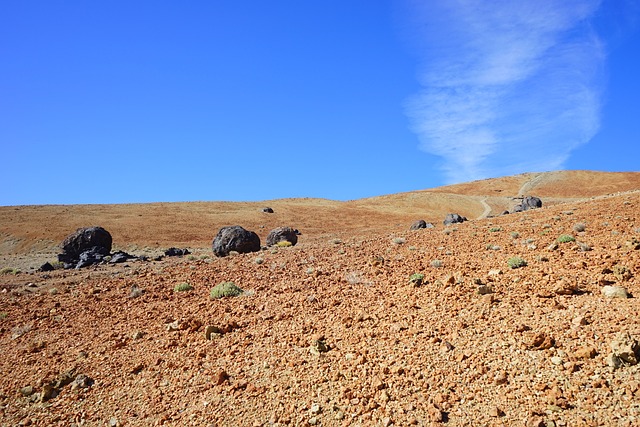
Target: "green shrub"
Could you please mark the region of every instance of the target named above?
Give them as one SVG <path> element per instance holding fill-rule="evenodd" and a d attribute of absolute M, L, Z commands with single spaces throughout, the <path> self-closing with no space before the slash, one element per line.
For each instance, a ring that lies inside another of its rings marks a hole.
<path fill-rule="evenodd" d="M 424 274 L 419 273 L 415 273 L 410 276 L 410 282 L 414 284 L 414 286 L 420 286 L 423 284 L 424 278 Z"/>
<path fill-rule="evenodd" d="M 223 282 L 213 288 L 210 292 L 210 298 L 215 299 L 226 297 L 233 297 L 241 295 L 244 291 L 232 282 Z"/>
<path fill-rule="evenodd" d="M 566 243 L 575 241 L 575 239 L 572 235 L 566 234 L 562 234 L 564 235 L 560 235 L 557 240 L 560 243 Z"/>
<path fill-rule="evenodd" d="M 189 291 L 193 290 L 193 286 L 190 284 L 186 282 L 185 282 L 177 284 L 174 288 L 175 293 L 176 292 L 180 292 Z"/>
<path fill-rule="evenodd" d="M 0 275 L 7 275 L 12 274 L 14 275 L 20 273 L 20 270 L 13 268 L 9 267 L 5 267 L 5 268 L 0 269 Z"/>
<path fill-rule="evenodd" d="M 8 313 L 4 312 L 0 312 L 0 320 L 6 319 L 8 317 Z"/>
<path fill-rule="evenodd" d="M 510 234 L 513 239 L 515 239 L 519 238 L 520 234 L 519 233 L 514 231 L 515 232 L 511 232 Z"/>
<path fill-rule="evenodd" d="M 430 264 L 431 266 L 435 268 L 439 268 L 442 267 L 443 264 L 442 261 L 438 260 L 432 260 Z"/>
<path fill-rule="evenodd" d="M 404 244 L 406 241 L 406 239 L 399 237 L 397 237 L 393 239 L 393 243 L 399 245 Z"/>
<path fill-rule="evenodd" d="M 501 227 L 492 227 L 488 230 L 491 232 L 497 232 L 501 231 Z"/>
<path fill-rule="evenodd" d="M 527 265 L 526 261 L 520 257 L 515 256 L 517 257 L 512 257 L 508 259 L 507 263 L 509 267 L 513 269 L 523 267 Z"/>

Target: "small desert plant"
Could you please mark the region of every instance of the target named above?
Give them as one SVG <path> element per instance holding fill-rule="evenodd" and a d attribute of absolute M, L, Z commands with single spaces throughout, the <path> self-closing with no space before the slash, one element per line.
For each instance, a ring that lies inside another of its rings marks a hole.
<path fill-rule="evenodd" d="M 276 243 L 276 246 L 281 247 L 291 247 L 292 245 L 291 241 L 283 240 Z"/>
<path fill-rule="evenodd" d="M 517 232 L 514 231 L 510 233 L 511 237 L 514 239 L 516 239 L 520 237 L 520 234 Z"/>
<path fill-rule="evenodd" d="M 342 243 L 342 241 L 340 239 L 336 238 L 331 240 L 330 239 L 330 243 L 336 245 L 338 245 Z"/>
<path fill-rule="evenodd" d="M 576 242 L 580 250 L 581 251 L 585 252 L 590 251 L 592 250 L 591 246 L 586 243 L 582 242 Z"/>
<path fill-rule="evenodd" d="M 13 268 L 9 267 L 5 267 L 5 268 L 0 269 L 0 275 L 8 275 L 12 274 L 13 275 L 20 273 L 20 270 Z"/>
<path fill-rule="evenodd" d="M 6 319 L 8 317 L 8 313 L 4 312 L 0 312 L 0 320 Z"/>
<path fill-rule="evenodd" d="M 175 285 L 174 290 L 176 292 L 182 292 L 189 291 L 193 290 L 193 286 L 189 283 L 188 282 L 185 282 Z"/>
<path fill-rule="evenodd" d="M 194 255 L 189 255 L 185 258 L 189 261 L 194 261 L 198 258 Z"/>
<path fill-rule="evenodd" d="M 515 256 L 517 257 L 512 257 L 507 260 L 507 263 L 509 267 L 513 269 L 523 267 L 527 265 L 526 261 L 520 257 Z"/>
<path fill-rule="evenodd" d="M 502 248 L 498 245 L 488 244 L 486 247 L 487 250 L 499 250 Z"/>
<path fill-rule="evenodd" d="M 254 259 L 255 264 L 260 265 L 264 263 L 264 259 L 262 257 L 258 257 Z"/>
<path fill-rule="evenodd" d="M 419 273 L 415 273 L 410 276 L 410 282 L 414 284 L 414 286 L 418 287 L 422 285 L 424 280 L 424 274 Z"/>
<path fill-rule="evenodd" d="M 491 232 L 497 232 L 501 231 L 501 227 L 499 227 L 495 226 L 497 227 L 492 227 L 488 230 Z"/>
<path fill-rule="evenodd" d="M 244 291 L 240 288 L 233 282 L 222 282 L 216 286 L 210 291 L 210 295 L 211 299 L 216 299 L 226 297 L 233 297 L 241 295 Z"/>
<path fill-rule="evenodd" d="M 52 261 L 48 263 L 54 268 L 54 270 L 64 269 L 64 263 L 60 261 L 56 260 L 57 261 Z"/>
<path fill-rule="evenodd" d="M 138 285 L 134 284 L 131 288 L 130 291 L 129 298 L 136 298 L 141 296 L 146 292 L 145 289 L 140 288 Z"/>
<path fill-rule="evenodd" d="M 566 234 L 562 234 L 564 235 L 560 235 L 557 240 L 559 244 L 560 243 L 566 243 L 575 241 L 575 239 L 572 235 Z"/>
<path fill-rule="evenodd" d="M 406 239 L 399 237 L 397 237 L 393 239 L 393 243 L 399 245 L 404 244 L 406 241 Z"/>
<path fill-rule="evenodd" d="M 586 224 L 582 223 L 577 223 L 573 226 L 573 230 L 576 232 L 581 232 L 585 231 L 586 227 Z"/>
<path fill-rule="evenodd" d="M 443 264 L 441 260 L 436 260 L 438 259 L 431 261 L 430 265 L 435 268 L 439 268 L 442 267 Z"/>

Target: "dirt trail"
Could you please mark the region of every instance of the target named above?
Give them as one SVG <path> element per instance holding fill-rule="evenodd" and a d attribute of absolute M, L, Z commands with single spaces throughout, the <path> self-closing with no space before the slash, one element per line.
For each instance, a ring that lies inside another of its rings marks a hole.
<path fill-rule="evenodd" d="M 488 197 L 483 197 L 480 201 L 484 208 L 484 209 L 483 213 L 476 219 L 482 219 L 486 218 L 491 214 L 492 210 L 491 206 L 487 203 L 487 201 Z"/>
<path fill-rule="evenodd" d="M 542 174 L 537 174 L 532 178 L 524 183 L 520 188 L 518 192 L 518 198 L 526 195 L 536 186 L 547 179 L 547 174 L 541 173 Z"/>

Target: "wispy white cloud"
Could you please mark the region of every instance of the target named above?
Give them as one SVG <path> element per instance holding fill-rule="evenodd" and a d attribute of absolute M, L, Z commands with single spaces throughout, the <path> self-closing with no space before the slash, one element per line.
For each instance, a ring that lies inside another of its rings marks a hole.
<path fill-rule="evenodd" d="M 602 43 L 591 28 L 589 21 L 601 5 L 599 0 L 492 0 L 416 0 L 411 3 L 413 22 L 412 30 L 420 52 L 422 65 L 418 75 L 422 89 L 408 100 L 406 109 L 422 149 L 443 158 L 443 169 L 449 183 L 524 172 L 559 169 L 574 149 L 593 138 L 599 126 L 602 69 L 605 55 Z"/>

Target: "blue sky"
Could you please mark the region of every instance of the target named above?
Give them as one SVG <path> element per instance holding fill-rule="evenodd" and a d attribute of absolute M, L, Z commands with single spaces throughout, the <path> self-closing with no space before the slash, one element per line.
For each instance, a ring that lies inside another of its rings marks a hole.
<path fill-rule="evenodd" d="M 0 205 L 102 203 L 215 200 L 248 201 L 292 197 L 318 197 L 345 200 L 435 187 L 449 183 L 527 172 L 563 169 L 638 171 L 640 154 L 640 0 L 491 1 L 336 0 L 314 1 L 113 1 L 109 2 L 8 0 L 0 2 L 0 138 L 5 158 L 0 173 Z"/>

